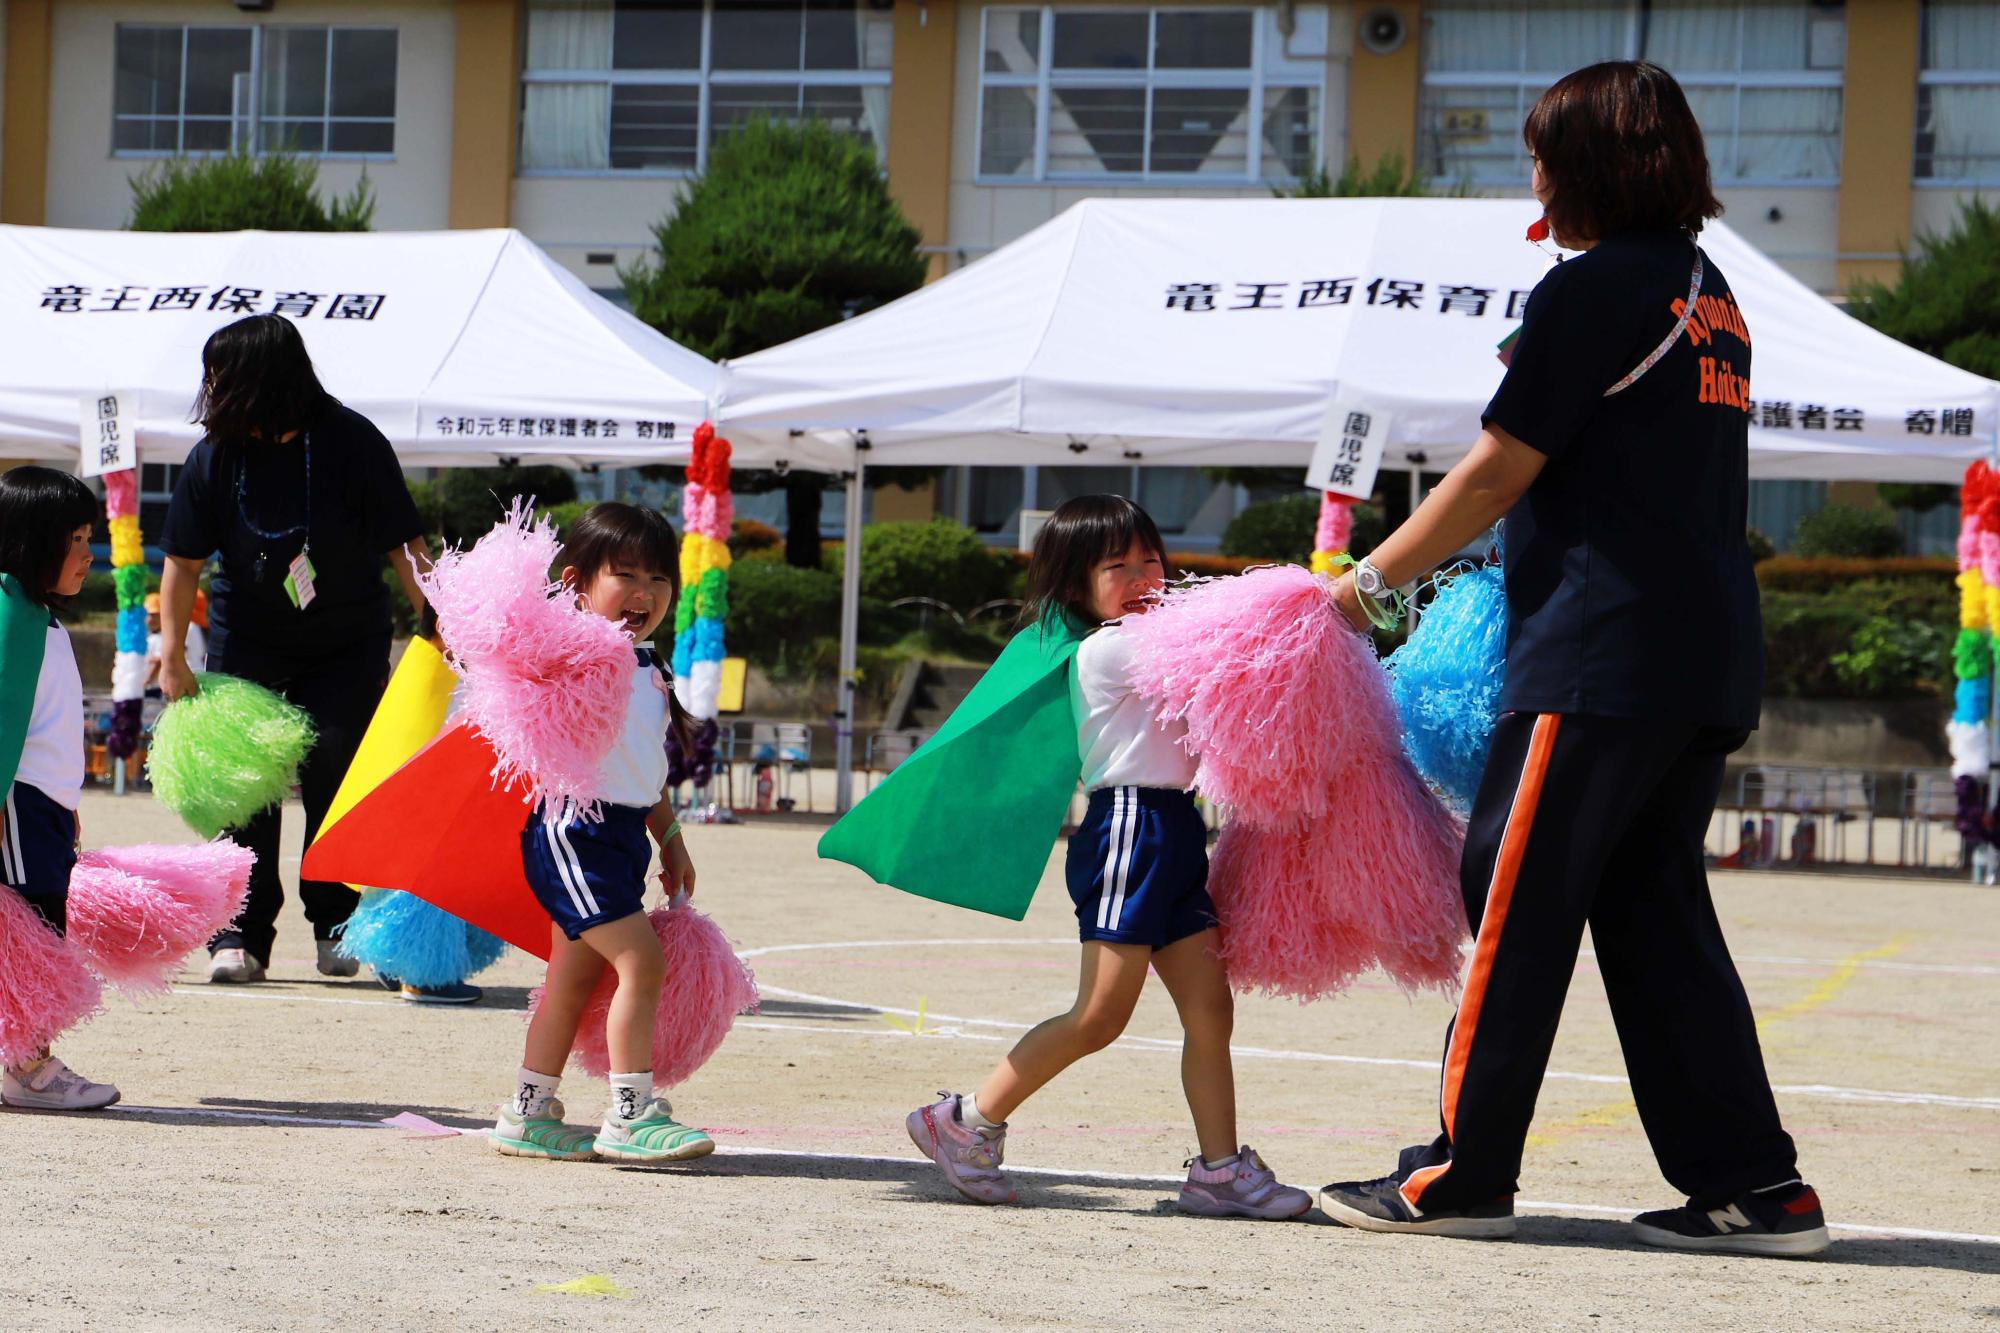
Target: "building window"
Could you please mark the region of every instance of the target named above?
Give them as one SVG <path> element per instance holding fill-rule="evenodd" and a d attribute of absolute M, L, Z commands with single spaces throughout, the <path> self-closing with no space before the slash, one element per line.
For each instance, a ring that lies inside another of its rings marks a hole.
<path fill-rule="evenodd" d="M 984 10 L 978 175 L 988 181 L 1123 181 L 1234 185 L 1294 179 L 1316 167 L 1327 47 L 1327 11 L 1322 5 L 1287 8 L 1285 23 L 1277 9 L 1092 9 L 990 7 Z"/>
<path fill-rule="evenodd" d="M 1834 184 L 1839 178 L 1845 21 L 1840 5 L 1798 0 L 1724 6 L 1708 0 L 1524 3 L 1520 0 L 1441 0 L 1424 8 L 1422 113 L 1419 153 L 1422 167 L 1433 179 L 1514 188 L 1527 182 L 1530 167 L 1520 135 L 1527 112 L 1547 87 L 1572 70 L 1604 59 L 1649 59 L 1673 70 L 1705 132 L 1714 180 L 1723 185 Z"/>
<path fill-rule="evenodd" d="M 892 19 L 886 10 L 852 0 L 532 0 L 529 11 L 521 148 L 522 170 L 553 173 L 636 172 L 683 174 L 702 170 L 712 144 L 732 129 L 757 118 L 822 120 L 884 153 L 887 140 Z"/>
<path fill-rule="evenodd" d="M 396 28 L 328 26 L 173 26 L 122 24 L 117 27 L 113 150 L 126 155 L 288 150 L 322 157 L 387 157 L 394 153 L 398 34 Z"/>
<path fill-rule="evenodd" d="M 1926 0 L 1923 10 L 1915 163 L 1916 179 L 1952 183 L 2000 184 L 2000 9 L 1988 0 Z"/>

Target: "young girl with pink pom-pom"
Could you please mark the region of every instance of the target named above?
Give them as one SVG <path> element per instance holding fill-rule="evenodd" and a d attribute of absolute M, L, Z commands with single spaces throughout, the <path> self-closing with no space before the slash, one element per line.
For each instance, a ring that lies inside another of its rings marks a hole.
<path fill-rule="evenodd" d="M 948 1094 L 907 1116 L 909 1134 L 961 1195 L 978 1203 L 1011 1203 L 1016 1193 L 1002 1166 L 1009 1118 L 1031 1095 L 1082 1057 L 1107 1047 L 1124 1032 L 1150 970 L 1157 972 L 1176 1005 L 1184 1030 L 1182 1077 L 1199 1147 L 1177 1201 L 1191 1214 L 1278 1220 L 1300 1216 L 1312 1206 L 1308 1193 L 1279 1183 L 1254 1150 L 1238 1141 L 1230 1045 L 1234 1000 L 1217 952 L 1216 915 L 1207 890 L 1206 827 L 1191 795 L 1197 764 L 1184 747 L 1186 725 L 1161 726 L 1133 682 L 1133 649 L 1125 620 L 1144 614 L 1164 583 L 1164 547 L 1155 524 L 1141 508 L 1120 496 L 1099 495 L 1069 500 L 1053 513 L 1035 542 L 1028 575 L 1030 624 L 1055 616 L 1090 631 L 1076 650 L 1069 691 L 1089 808 L 1068 846 L 1067 877 L 1082 940 L 1081 979 L 1073 1007 L 1030 1031 L 970 1095 Z"/>
<path fill-rule="evenodd" d="M 696 1158 L 714 1150 L 708 1135 L 673 1120 L 669 1103 L 654 1095 L 655 1023 L 666 968 L 662 944 L 643 907 L 651 855 L 648 834 L 658 843 L 668 893 L 692 893 L 696 877 L 667 795 L 667 729 L 684 725 L 679 706 L 649 648 L 638 647 L 633 661 L 620 732 L 590 789 L 604 798 L 594 812 L 573 798 L 552 799 L 529 819 L 521 840 L 529 887 L 552 921 L 546 985 L 530 1023 L 515 1093 L 500 1112 L 491 1140 L 503 1155 L 569 1160 L 667 1161 Z M 562 580 L 585 609 L 622 627 L 641 646 L 661 626 L 677 592 L 677 541 L 671 525 L 656 511 L 619 503 L 598 504 L 574 522 L 560 560 Z M 579 1025 L 607 967 L 616 978 L 606 1023 L 612 1102 L 597 1133 L 566 1126 L 557 1094 L 561 1073 L 577 1043 Z"/>
<path fill-rule="evenodd" d="M 78 1075 L 49 1052 L 48 1041 L 96 1008 L 99 988 L 79 957 L 63 943 L 71 878 L 81 832 L 77 810 L 84 778 L 82 683 L 68 634 L 56 620 L 51 607 L 81 591 L 92 562 L 89 539 L 99 506 L 93 493 L 74 476 L 48 468 L 20 467 L 0 476 L 0 771 L 0 885 L 0 1047 L 0 1101 L 12 1106 L 73 1110 L 98 1109 L 118 1101 L 119 1089 Z"/>

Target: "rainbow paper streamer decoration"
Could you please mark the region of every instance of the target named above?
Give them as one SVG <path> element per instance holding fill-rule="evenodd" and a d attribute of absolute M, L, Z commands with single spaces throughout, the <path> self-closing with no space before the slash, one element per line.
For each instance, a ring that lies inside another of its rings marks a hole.
<path fill-rule="evenodd" d="M 1336 558 L 1347 552 L 1351 541 L 1354 498 L 1332 491 L 1325 491 L 1322 497 L 1322 504 L 1316 528 L 1315 545 L 1309 565 L 1315 574 L 1329 574 L 1334 572 Z"/>
<path fill-rule="evenodd" d="M 676 783 L 686 777 L 702 788 L 712 779 L 728 599 L 728 573 L 732 559 L 728 544 L 734 516 L 731 488 L 730 443 L 707 422 L 696 428 L 682 503 L 684 532 L 681 548 L 681 597 L 675 610 L 674 677 L 677 696 L 697 725 L 693 755 L 676 755 L 669 777 Z"/>
<path fill-rule="evenodd" d="M 117 606 L 112 688 L 113 708 L 107 751 L 113 759 L 124 760 L 136 752 L 140 736 L 146 673 L 148 627 L 144 604 L 148 581 L 138 514 L 138 476 L 135 468 L 105 474 L 104 487 Z"/>
<path fill-rule="evenodd" d="M 1990 811 L 1989 774 L 1994 750 L 1990 722 L 1993 700 L 1995 657 L 1994 629 L 2000 625 L 2000 478 L 1981 460 L 1968 468 L 1961 493 L 1961 528 L 1957 546 L 1960 599 L 1960 628 L 1952 650 L 1955 684 L 1953 715 L 1946 726 L 1957 802 L 1956 827 L 1970 846 L 1994 842 L 1996 832 Z"/>

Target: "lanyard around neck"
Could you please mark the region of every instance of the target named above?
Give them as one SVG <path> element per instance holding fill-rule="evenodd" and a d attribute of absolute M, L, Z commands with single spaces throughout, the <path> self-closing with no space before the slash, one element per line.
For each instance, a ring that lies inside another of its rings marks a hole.
<path fill-rule="evenodd" d="M 247 477 L 251 453 L 246 449 L 239 465 L 236 490 L 239 518 L 251 533 L 265 542 L 281 542 L 296 536 L 306 536 L 309 545 L 311 514 L 311 452 L 310 432 L 303 433 L 304 466 L 304 523 L 278 532 L 267 531 L 259 527 L 250 517 L 247 505 Z"/>

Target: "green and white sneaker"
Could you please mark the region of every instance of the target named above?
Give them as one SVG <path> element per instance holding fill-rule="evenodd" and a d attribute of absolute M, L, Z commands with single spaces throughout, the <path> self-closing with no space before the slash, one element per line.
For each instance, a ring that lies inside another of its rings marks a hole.
<path fill-rule="evenodd" d="M 495 1149 L 503 1155 L 566 1161 L 585 1161 L 594 1158 L 593 1136 L 587 1131 L 574 1128 L 563 1123 L 564 1107 L 560 1100 L 551 1100 L 540 1115 L 523 1116 L 510 1105 L 502 1107 L 490 1137 Z"/>
<path fill-rule="evenodd" d="M 702 1131 L 684 1125 L 672 1119 L 670 1106 L 664 1099 L 654 1098 L 635 1119 L 624 1120 L 615 1116 L 606 1117 L 596 1137 L 594 1150 L 600 1159 L 646 1162 L 683 1161 L 705 1156 L 714 1151 L 714 1141 Z"/>

